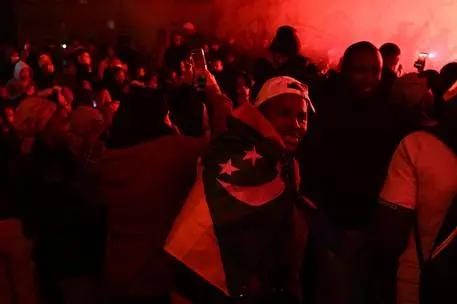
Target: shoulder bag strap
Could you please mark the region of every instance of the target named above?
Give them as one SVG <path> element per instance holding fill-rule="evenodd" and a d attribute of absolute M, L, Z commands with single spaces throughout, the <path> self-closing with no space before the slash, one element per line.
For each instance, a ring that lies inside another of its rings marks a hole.
<path fill-rule="evenodd" d="M 425 261 L 424 262 L 424 257 L 421 239 L 420 236 L 418 221 L 418 215 L 416 211 L 414 218 L 414 224 L 413 222 L 414 227 L 413 227 L 415 243 L 416 245 L 416 250 L 420 269 L 422 269 Z"/>

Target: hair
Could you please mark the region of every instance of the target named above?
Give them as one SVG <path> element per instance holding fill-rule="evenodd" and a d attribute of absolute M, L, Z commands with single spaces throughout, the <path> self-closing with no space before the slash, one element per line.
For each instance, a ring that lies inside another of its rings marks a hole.
<path fill-rule="evenodd" d="M 183 86 L 171 92 L 168 99 L 168 103 L 170 108 L 170 118 L 174 125 L 176 125 L 183 135 L 188 136 L 195 136 L 199 137 L 204 136 L 203 121 L 203 110 L 204 96 L 198 93 L 193 86 Z"/>
<path fill-rule="evenodd" d="M 288 57 L 292 57 L 299 54 L 301 47 L 299 39 L 297 33 L 296 29 L 291 26 L 282 26 L 279 27 L 273 40 L 270 46 L 270 51 L 273 53 L 277 53 L 283 56 Z"/>
<path fill-rule="evenodd" d="M 457 62 L 453 62 L 446 64 L 440 71 L 440 78 L 442 86 L 443 93 L 451 87 L 457 79 Z"/>
<path fill-rule="evenodd" d="M 382 45 L 379 50 L 383 58 L 393 56 L 399 56 L 401 53 L 400 47 L 398 45 L 389 42 Z"/>
<path fill-rule="evenodd" d="M 349 46 L 344 53 L 343 57 L 341 61 L 341 71 L 344 72 L 348 69 L 350 64 L 353 59 L 354 55 L 360 52 L 366 51 L 367 52 L 372 52 L 377 53 L 378 51 L 377 47 L 373 44 L 371 42 L 365 41 L 360 41 Z"/>
<path fill-rule="evenodd" d="M 164 122 L 168 112 L 168 108 L 163 93 L 159 91 L 147 88 L 142 88 L 134 87 L 121 102 L 119 109 L 113 119 L 113 124 L 111 130 L 111 136 L 108 142 L 108 148 L 125 148 L 156 139 L 164 135 L 173 134 L 170 128 Z"/>
<path fill-rule="evenodd" d="M 427 78 L 428 87 L 434 91 L 435 93 L 435 89 L 438 89 L 438 85 L 440 76 L 438 71 L 430 69 L 429 70 L 425 70 L 422 74 L 423 77 Z"/>

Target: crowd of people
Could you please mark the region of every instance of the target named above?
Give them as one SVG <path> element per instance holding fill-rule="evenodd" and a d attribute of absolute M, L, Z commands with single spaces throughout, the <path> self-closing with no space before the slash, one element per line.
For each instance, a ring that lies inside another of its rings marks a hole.
<path fill-rule="evenodd" d="M 125 36 L 116 45 L 73 42 L 42 47 L 26 44 L 22 49 L 6 48 L 0 72 L 0 237 L 0 303 L 47 304 L 245 303 L 298 304 L 381 304 L 455 303 L 456 267 L 452 262 L 432 275 L 435 265 L 444 257 L 456 257 L 454 199 L 457 195 L 457 62 L 450 62 L 440 72 L 419 67 L 417 73 L 402 73 L 400 47 L 390 42 L 378 47 L 364 40 L 348 47 L 337 69 L 323 68 L 304 57 L 296 30 L 290 26 L 280 26 L 269 46 L 245 51 L 239 41 L 204 37 L 188 22 L 183 29 L 171 32 L 169 41 L 165 31 L 159 31 L 154 53 L 150 57 L 133 50 Z M 208 69 L 197 67 L 190 53 L 197 48 L 203 50 Z"/>

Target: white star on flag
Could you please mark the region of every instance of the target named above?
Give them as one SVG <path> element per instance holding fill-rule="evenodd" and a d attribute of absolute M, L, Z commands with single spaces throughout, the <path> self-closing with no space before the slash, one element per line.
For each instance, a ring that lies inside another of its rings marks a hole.
<path fill-rule="evenodd" d="M 232 165 L 232 161 L 230 158 L 226 163 L 220 164 L 219 165 L 221 168 L 222 169 L 219 175 L 226 174 L 230 176 L 231 176 L 233 172 L 239 171 L 240 170 Z"/>
<path fill-rule="evenodd" d="M 257 158 L 258 159 L 262 159 L 263 157 L 256 152 L 256 150 L 255 145 L 252 150 L 245 151 L 246 154 L 245 155 L 243 159 L 244 160 L 251 160 L 252 164 L 252 166 L 255 166 Z"/>

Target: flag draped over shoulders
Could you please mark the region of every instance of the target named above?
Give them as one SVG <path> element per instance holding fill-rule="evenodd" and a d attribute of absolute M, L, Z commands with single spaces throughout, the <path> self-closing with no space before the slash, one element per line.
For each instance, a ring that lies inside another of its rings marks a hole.
<path fill-rule="evenodd" d="M 199 161 L 197 180 L 169 236 L 165 249 L 172 255 L 200 276 L 227 295 L 237 297 L 270 293 L 277 289 L 298 293 L 298 269 L 306 239 L 307 229 L 301 214 L 295 208 L 297 193 L 296 167 L 294 159 L 285 152 L 280 141 L 271 140 L 271 129 L 268 121 L 252 106 L 246 104 L 236 117 L 229 121 L 229 131 L 224 135 L 214 140 Z"/>

